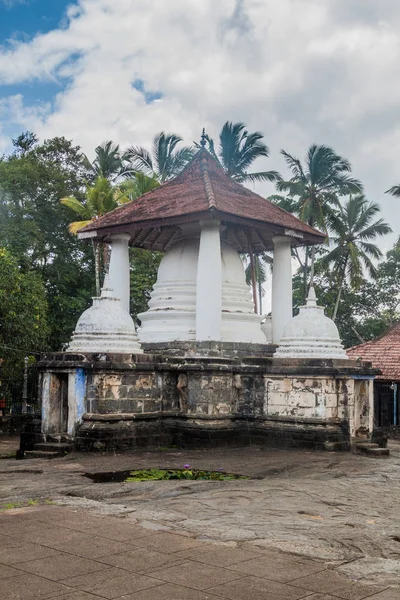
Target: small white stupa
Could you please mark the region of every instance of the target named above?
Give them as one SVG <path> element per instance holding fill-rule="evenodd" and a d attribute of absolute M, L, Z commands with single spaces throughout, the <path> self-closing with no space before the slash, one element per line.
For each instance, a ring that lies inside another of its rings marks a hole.
<path fill-rule="evenodd" d="M 79 319 L 66 352 L 137 354 L 142 352 L 133 321 L 129 313 L 122 308 L 120 299 L 116 298 L 110 282 L 108 273 L 105 278 L 100 297 L 93 298 L 93 305 L 83 313 Z"/>
<path fill-rule="evenodd" d="M 304 358 L 327 359 L 337 359 L 344 360 L 348 359 L 347 355 L 341 342 L 338 330 L 334 322 L 325 315 L 323 307 L 317 306 L 314 287 L 310 287 L 306 305 L 301 307 L 299 314 L 291 319 L 284 329 L 283 334 L 278 347 L 273 356 L 277 358 Z"/>

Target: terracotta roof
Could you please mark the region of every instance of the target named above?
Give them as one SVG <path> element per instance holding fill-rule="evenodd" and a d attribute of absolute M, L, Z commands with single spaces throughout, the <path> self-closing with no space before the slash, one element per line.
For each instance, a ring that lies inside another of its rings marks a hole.
<path fill-rule="evenodd" d="M 346 350 L 349 357 L 353 359 L 361 358 L 365 361 L 371 362 L 374 368 L 379 368 L 382 373 L 376 379 L 394 381 L 400 381 L 400 323 L 397 323 L 381 336 L 376 339 L 350 348 Z"/>
<path fill-rule="evenodd" d="M 240 250 L 245 250 L 245 245 L 260 251 L 272 246 L 271 236 L 291 232 L 298 245 L 324 242 L 325 235 L 309 226 L 294 216 L 231 179 L 207 150 L 201 148 L 192 160 L 176 178 L 147 193 L 138 199 L 115 209 L 83 228 L 79 233 L 80 238 L 96 236 L 102 238 L 113 233 L 126 232 L 132 234 L 131 245 L 156 249 L 163 249 L 171 243 L 171 235 L 175 243 L 180 236 L 177 225 L 207 219 L 220 219 L 224 224 L 237 226 L 237 230 L 232 235 L 235 239 L 228 240 L 230 232 L 226 233 L 226 239 Z"/>

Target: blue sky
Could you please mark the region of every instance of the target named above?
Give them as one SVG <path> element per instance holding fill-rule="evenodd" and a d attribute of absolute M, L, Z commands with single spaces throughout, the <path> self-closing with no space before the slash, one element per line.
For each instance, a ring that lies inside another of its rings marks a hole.
<path fill-rule="evenodd" d="M 0 43 L 3 48 L 10 48 L 17 42 L 27 42 L 36 36 L 50 31 L 60 26 L 65 18 L 66 7 L 73 3 L 66 0 L 0 0 Z M 40 82 L 34 80 L 8 85 L 0 85 L 0 98 L 22 94 L 27 105 L 34 105 L 45 102 L 52 102 L 54 96 L 62 90 L 63 86 L 61 81 L 52 81 Z M 11 138 L 19 134 L 21 130 L 17 123 L 3 123 L 3 132 Z"/>
<path fill-rule="evenodd" d="M 122 146 L 151 144 L 152 137 L 162 130 L 179 134 L 188 143 L 198 140 L 203 126 L 215 138 L 226 120 L 243 121 L 251 131 L 262 131 L 270 150 L 270 157 L 254 167 L 285 172 L 285 164 L 279 151 L 283 149 L 302 158 L 312 143 L 328 145 L 352 162 L 354 175 L 363 181 L 367 197 L 381 205 L 384 218 L 392 224 L 395 234 L 385 242 L 389 247 L 400 230 L 399 201 L 385 194 L 385 190 L 400 182 L 400 88 L 398 84 L 400 66 L 400 1 L 396 0 L 74 0 L 0 0 L 0 154 L 11 149 L 11 138 L 26 130 L 34 131 L 41 139 L 62 135 L 74 141 L 90 156 L 99 143 L 111 139 Z M 256 188 L 261 194 L 274 193 L 273 187 L 266 184 Z"/>
<path fill-rule="evenodd" d="M 7 39 L 27 39 L 38 33 L 44 33 L 58 26 L 64 15 L 67 5 L 73 3 L 62 0 L 0 0 L 0 38 L 3 44 Z"/>

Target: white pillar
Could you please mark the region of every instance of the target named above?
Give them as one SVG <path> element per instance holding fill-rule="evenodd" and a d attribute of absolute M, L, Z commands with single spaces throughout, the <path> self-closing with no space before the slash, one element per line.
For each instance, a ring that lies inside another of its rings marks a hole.
<path fill-rule="evenodd" d="M 291 238 L 284 236 L 276 236 L 272 238 L 274 245 L 272 291 L 272 338 L 274 344 L 279 344 L 285 326 L 292 317 L 292 277 L 291 254 Z"/>
<path fill-rule="evenodd" d="M 222 305 L 222 269 L 221 258 L 220 225 L 219 221 L 206 221 L 200 223 L 201 230 L 197 270 L 196 295 L 196 341 L 219 341 L 221 337 Z"/>
<path fill-rule="evenodd" d="M 112 287 L 115 293 L 115 296 L 121 300 L 121 305 L 129 314 L 130 308 L 130 280 L 129 245 L 130 236 L 127 234 L 116 234 L 111 237 L 111 252 L 109 268 L 109 273 Z"/>

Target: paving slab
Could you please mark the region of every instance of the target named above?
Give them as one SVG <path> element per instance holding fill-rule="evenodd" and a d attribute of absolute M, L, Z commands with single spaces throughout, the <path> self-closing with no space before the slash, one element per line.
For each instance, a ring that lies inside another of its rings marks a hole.
<path fill-rule="evenodd" d="M 0 598 L 3 600 L 41 600 L 58 597 L 71 591 L 71 589 L 64 585 L 54 581 L 33 575 L 24 573 L 14 577 L 0 580 Z"/>
<path fill-rule="evenodd" d="M 230 565 L 231 570 L 247 575 L 266 578 L 278 582 L 286 583 L 304 576 L 326 570 L 326 566 L 324 563 L 293 556 L 288 556 L 281 553 L 268 552 L 264 556 Z"/>
<path fill-rule="evenodd" d="M 345 600 L 363 600 L 372 596 L 377 593 L 384 591 L 385 587 L 371 586 L 366 586 L 350 580 L 332 570 L 326 570 L 321 572 L 316 573 L 291 581 L 291 586 L 302 587 L 315 592 L 323 592 Z"/>
<path fill-rule="evenodd" d="M 0 563 L 3 565 L 11 565 L 35 559 L 53 556 L 57 555 L 58 553 L 55 549 L 40 545 L 27 543 L 22 545 L 3 548 L 0 547 Z"/>
<path fill-rule="evenodd" d="M 126 552 L 114 554 L 100 558 L 99 561 L 107 565 L 111 565 L 117 567 L 133 572 L 142 573 L 156 569 L 168 564 L 181 564 L 186 561 L 173 554 L 169 554 L 146 549 L 144 548 L 137 548 Z"/>
<path fill-rule="evenodd" d="M 163 584 L 163 582 L 151 577 L 128 572 L 121 569 L 107 568 L 102 569 L 104 570 L 82 576 L 63 580 L 64 584 L 74 588 L 78 588 L 82 591 L 92 593 L 103 598 L 112 599 L 116 598 L 152 587 L 158 586 Z"/>
<path fill-rule="evenodd" d="M 20 571 L 4 564 L 0 564 L 0 580 L 5 579 L 16 576 L 18 576 L 22 573 Z"/>
<path fill-rule="evenodd" d="M 96 596 L 85 592 L 79 591 L 77 592 L 73 592 L 69 594 L 60 596 L 57 596 L 58 600 L 99 600 L 99 596 Z"/>
<path fill-rule="evenodd" d="M 220 597 L 232 600 L 298 600 L 310 596 L 310 592 L 305 589 L 300 590 L 287 585 L 260 578 L 252 577 L 244 577 L 244 578 L 226 583 L 218 586 L 209 588 L 208 592 Z"/>
<path fill-rule="evenodd" d="M 177 534 L 162 532 L 164 533 L 158 533 L 150 537 L 141 537 L 131 543 L 144 548 L 152 549 L 167 553 L 174 553 L 191 548 L 199 546 L 205 546 L 207 542 L 183 535 L 177 535 Z"/>
<path fill-rule="evenodd" d="M 103 569 L 105 567 L 101 563 L 64 553 L 58 553 L 57 555 L 33 560 L 15 565 L 18 569 L 55 581 L 59 581 L 68 577 L 85 574 Z"/>
<path fill-rule="evenodd" d="M 254 559 L 258 558 L 264 554 L 262 551 L 251 551 L 240 548 L 235 548 L 214 544 L 203 547 L 199 547 L 175 553 L 176 558 L 188 559 L 219 567 L 226 567 Z"/>
<path fill-rule="evenodd" d="M 213 586 L 223 584 L 242 577 L 240 574 L 221 568 L 190 561 L 179 565 L 170 567 L 166 567 L 160 570 L 153 570 L 152 576 L 167 582 L 199 590 L 204 590 Z"/>
<path fill-rule="evenodd" d="M 167 583 L 157 587 L 148 589 L 131 595 L 124 596 L 121 600 L 218 600 L 219 597 L 209 593 L 208 591 L 203 592 L 192 588 L 189 588 Z"/>
<path fill-rule="evenodd" d="M 368 597 L 368 600 L 399 600 L 400 596 L 399 591 L 399 589 L 390 588 L 386 590 Z"/>

